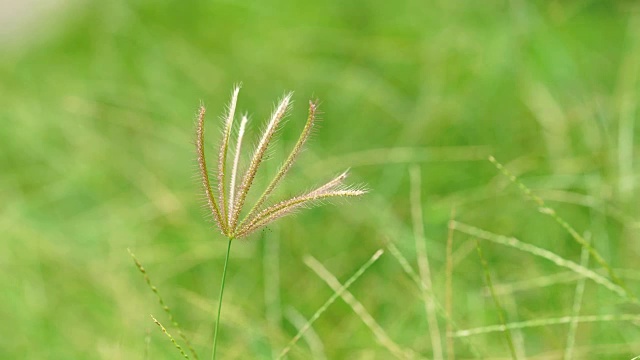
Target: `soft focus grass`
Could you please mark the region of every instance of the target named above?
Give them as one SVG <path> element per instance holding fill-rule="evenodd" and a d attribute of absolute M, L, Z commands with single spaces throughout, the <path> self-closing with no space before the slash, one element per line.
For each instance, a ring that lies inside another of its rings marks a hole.
<path fill-rule="evenodd" d="M 180 356 L 149 318 L 150 312 L 162 322 L 164 315 L 125 251 L 131 247 L 146 268 L 204 359 L 208 357 L 212 336 L 213 312 L 226 243 L 207 220 L 196 175 L 194 144 L 194 115 L 201 99 L 211 114 L 223 113 L 233 82 L 244 82 L 238 109 L 251 111 L 253 132 L 271 112 L 272 101 L 286 90 L 295 90 L 295 108 L 272 157 L 279 159 L 294 142 L 305 120 L 307 99 L 320 97 L 324 121 L 290 176 L 305 184 L 323 182 L 320 176 L 352 166 L 352 180 L 368 183 L 373 193 L 342 206 L 317 208 L 281 222 L 233 246 L 219 349 L 220 358 L 270 358 L 297 332 L 286 315 L 293 309 L 308 318 L 333 293 L 301 260 L 310 253 L 343 282 L 387 240 L 393 241 L 417 270 L 409 195 L 409 167 L 417 163 L 421 168 L 423 220 L 434 287 L 440 301 L 444 301 L 445 249 L 449 213 L 455 207 L 458 220 L 495 233 L 516 237 L 579 263 L 582 249 L 552 219 L 540 213 L 485 159 L 492 153 L 580 232 L 590 232 L 593 243 L 614 268 L 636 270 L 639 257 L 638 134 L 637 113 L 640 46 L 638 13 L 632 2 L 575 1 L 565 2 L 490 1 L 486 2 L 359 1 L 353 2 L 191 2 L 113 1 L 82 4 L 55 29 L 42 29 L 32 44 L 0 51 L 0 359 L 143 359 L 176 359 Z M 420 292 L 393 257 L 387 253 L 350 288 L 395 342 L 431 358 L 428 326 Z M 457 232 L 454 239 L 453 317 L 463 329 L 500 323 L 471 237 Z M 338 301 L 313 325 L 328 358 L 387 358 L 391 356 L 345 303 Z M 577 279 L 512 292 L 496 291 L 509 322 L 571 315 Z M 630 322 L 578 324 L 575 354 L 576 358 L 629 358 L 640 354 L 640 330 Z M 550 263 L 513 249 L 481 242 L 495 287 L 567 272 Z M 559 358 L 565 350 L 567 324 L 526 329 L 514 336 L 517 350 L 531 357 Z M 633 313 L 639 310 L 587 280 L 581 314 L 594 315 Z M 495 333 L 468 338 L 485 357 L 510 356 L 503 334 Z M 290 358 L 309 358 L 309 347 L 301 341 Z M 639 274 L 627 271 L 627 285 L 637 293 Z M 464 342 L 455 341 L 457 357 L 472 357 Z M 289 195 L 304 190 L 289 180 L 284 187 Z"/>

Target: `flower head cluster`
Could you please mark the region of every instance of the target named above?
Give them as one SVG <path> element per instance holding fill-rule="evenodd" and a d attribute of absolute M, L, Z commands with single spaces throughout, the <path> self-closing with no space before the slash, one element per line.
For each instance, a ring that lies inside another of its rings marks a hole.
<path fill-rule="evenodd" d="M 212 188 L 204 152 L 204 129 L 205 107 L 201 106 L 197 120 L 197 137 L 196 142 L 199 168 L 208 206 L 219 229 L 228 238 L 233 239 L 245 237 L 279 218 L 290 214 L 303 207 L 320 204 L 321 200 L 338 197 L 352 197 L 364 194 L 367 190 L 344 186 L 343 182 L 347 175 L 346 171 L 330 181 L 310 191 L 265 207 L 269 197 L 296 160 L 310 134 L 315 122 L 318 109 L 317 102 L 310 101 L 307 121 L 296 143 L 274 177 L 258 199 L 251 207 L 244 217 L 240 219 L 249 192 L 254 182 L 258 169 L 264 160 L 269 146 L 291 104 L 291 93 L 286 94 L 275 108 L 241 179 L 238 176 L 241 149 L 247 121 L 246 115 L 241 118 L 233 150 L 232 159 L 228 157 L 239 89 L 238 85 L 233 91 L 231 102 L 224 117 L 224 126 L 218 155 L 217 178 L 217 188 L 215 192 Z M 226 178 L 228 162 L 232 166 L 227 185 Z"/>

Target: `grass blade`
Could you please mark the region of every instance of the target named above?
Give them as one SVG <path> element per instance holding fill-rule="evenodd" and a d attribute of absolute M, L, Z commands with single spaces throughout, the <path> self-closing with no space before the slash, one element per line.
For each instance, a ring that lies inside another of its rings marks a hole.
<path fill-rule="evenodd" d="M 410 168 L 410 198 L 413 228 L 419 272 L 422 283 L 430 290 L 430 297 L 427 292 L 422 292 L 426 315 L 427 316 L 434 360 L 442 360 L 443 356 L 442 343 L 435 310 L 434 298 L 435 294 L 431 279 L 431 273 L 428 258 L 424 228 L 421 201 L 421 188 L 420 167 L 416 165 Z"/>
<path fill-rule="evenodd" d="M 624 290 L 619 285 L 615 284 L 605 277 L 572 261 L 565 259 L 554 253 L 549 251 L 521 241 L 513 237 L 509 237 L 495 234 L 489 232 L 454 220 L 453 225 L 456 230 L 474 237 L 487 240 L 514 248 L 548 260 L 561 267 L 569 269 L 580 275 L 588 278 L 610 290 L 624 299 L 628 299 Z"/>
<path fill-rule="evenodd" d="M 521 329 L 557 325 L 569 324 L 574 321 L 579 323 L 611 322 L 615 321 L 619 322 L 623 321 L 628 322 L 636 322 L 640 321 L 640 314 L 612 314 L 610 315 L 588 315 L 575 317 L 573 316 L 568 316 L 553 318 L 537 319 L 519 322 L 515 322 L 504 324 L 487 326 L 462 330 L 456 331 L 454 334 L 455 337 L 466 337 L 497 332 L 503 332 L 507 330 Z"/>
<path fill-rule="evenodd" d="M 623 290 L 625 297 L 631 302 L 638 303 L 638 299 L 627 289 L 623 281 L 617 275 L 611 266 L 605 260 L 596 249 L 589 244 L 575 229 L 556 213 L 555 210 L 547 206 L 541 198 L 537 196 L 515 176 L 491 155 L 488 160 L 493 163 L 496 167 L 502 173 L 523 192 L 523 194 L 538 205 L 538 210 L 542 213 L 548 215 L 567 231 L 576 242 L 589 251 L 594 260 L 604 268 L 608 273 L 610 278 L 617 286 Z"/>
<path fill-rule="evenodd" d="M 353 310 L 360 318 L 367 327 L 372 331 L 378 342 L 388 350 L 392 354 L 396 357 L 402 359 L 412 359 L 417 357 L 415 353 L 409 349 L 403 349 L 397 343 L 392 340 L 364 307 L 348 290 L 344 289 L 339 295 Z M 322 264 L 313 257 L 309 256 L 305 258 L 305 264 L 308 266 L 337 293 L 344 287 Z M 384 252 L 380 249 L 374 256 L 379 256 Z"/>
<path fill-rule="evenodd" d="M 291 348 L 305 333 L 311 326 L 327 309 L 338 297 L 342 296 L 353 283 L 372 265 L 377 261 L 384 252 L 381 248 L 365 263 L 343 284 L 334 289 L 334 294 L 318 309 L 304 326 L 302 326 L 300 330 L 281 352 L 277 359 L 281 359 L 289 352 Z M 310 257 L 305 258 L 305 263 L 307 263 Z M 315 259 L 311 258 L 316 261 Z"/>
<path fill-rule="evenodd" d="M 312 327 L 307 326 L 310 320 L 305 319 L 303 315 L 293 308 L 288 308 L 285 313 L 288 321 L 301 332 L 303 338 L 309 347 L 311 351 L 313 359 L 322 360 L 326 360 L 327 356 L 325 355 L 324 346 L 318 334 L 314 331 Z M 307 330 L 302 331 L 303 329 Z"/>
<path fill-rule="evenodd" d="M 500 321 L 505 327 L 504 335 L 513 359 L 518 359 L 516 352 L 511 332 L 506 326 L 506 317 L 505 312 L 494 290 L 492 280 L 487 262 L 483 255 L 480 244 L 479 240 L 476 240 L 476 247 L 479 258 L 484 272 L 485 278 L 486 283 L 490 290 L 492 298 L 497 309 L 498 315 Z"/>
<path fill-rule="evenodd" d="M 387 248 L 392 255 L 398 262 L 404 271 L 412 280 L 420 290 L 421 292 L 425 292 L 429 296 L 429 289 L 424 285 L 419 276 L 399 250 L 392 242 L 387 242 Z M 435 304 L 439 315 L 444 319 L 446 323 L 452 327 L 452 331 L 459 328 L 449 313 L 436 301 Z M 463 340 L 476 358 L 482 358 L 477 348 L 467 339 L 463 339 Z M 449 335 L 453 340 L 453 332 Z"/>
<path fill-rule="evenodd" d="M 445 293 L 445 312 L 450 317 L 452 316 L 453 298 L 453 288 L 452 284 L 453 274 L 453 240 L 454 232 L 453 221 L 455 217 L 455 209 L 452 209 L 448 226 L 448 232 L 446 248 L 446 267 L 445 282 L 446 286 Z M 452 360 L 455 359 L 455 353 L 454 340 L 452 336 L 453 330 L 453 323 L 449 321 L 446 328 L 447 334 L 447 356 L 448 360 Z"/>
<path fill-rule="evenodd" d="M 567 337 L 567 342 L 564 355 L 564 360 L 571 360 L 573 357 L 573 351 L 578 323 L 578 317 L 580 313 L 583 297 L 585 287 L 586 279 L 584 278 L 578 280 L 575 291 L 573 307 L 572 308 L 572 316 L 574 321 L 570 322 Z M 581 266 L 588 267 L 589 251 L 583 247 L 581 255 Z"/>

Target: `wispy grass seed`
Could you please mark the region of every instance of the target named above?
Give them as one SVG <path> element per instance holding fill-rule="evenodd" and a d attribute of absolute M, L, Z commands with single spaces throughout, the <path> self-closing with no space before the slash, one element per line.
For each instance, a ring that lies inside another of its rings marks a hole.
<path fill-rule="evenodd" d="M 239 185 L 235 184 L 239 178 L 238 172 L 243 139 L 247 122 L 246 115 L 241 118 L 228 187 L 226 183 L 227 162 L 231 135 L 234 125 L 234 120 L 240 87 L 236 85 L 224 122 L 223 135 L 219 150 L 217 178 L 217 194 L 214 193 L 209 176 L 204 149 L 204 122 L 206 111 L 205 107 L 201 106 L 198 114 L 196 135 L 197 159 L 202 182 L 208 206 L 221 233 L 230 239 L 244 238 L 268 224 L 301 208 L 320 204 L 322 200 L 339 197 L 353 197 L 367 193 L 365 188 L 344 186 L 343 181 L 347 178 L 348 171 L 309 192 L 301 194 L 290 199 L 278 202 L 269 206 L 264 206 L 273 192 L 292 166 L 303 148 L 315 124 L 319 103 L 310 100 L 307 121 L 296 143 L 276 174 L 257 200 L 251 207 L 244 218 L 239 220 L 245 206 L 245 202 L 254 182 L 257 173 L 278 128 L 291 106 L 291 93 L 287 93 L 280 101 L 271 115 L 255 149 Z"/>

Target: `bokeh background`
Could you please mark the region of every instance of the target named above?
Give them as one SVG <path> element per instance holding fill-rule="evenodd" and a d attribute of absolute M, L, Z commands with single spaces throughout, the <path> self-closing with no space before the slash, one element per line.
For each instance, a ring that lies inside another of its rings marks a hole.
<path fill-rule="evenodd" d="M 456 220 L 544 248 L 578 263 L 582 252 L 569 233 L 527 199 L 486 158 L 492 154 L 592 243 L 637 295 L 639 275 L 638 102 L 640 59 L 640 10 L 633 1 L 313 1 L 71 1 L 26 2 L 0 1 L 0 349 L 1 359 L 177 359 L 181 356 L 148 316 L 152 314 L 177 335 L 126 251 L 129 247 L 142 262 L 202 358 L 209 358 L 214 317 L 226 243 L 208 217 L 197 178 L 194 149 L 194 116 L 201 101 L 208 107 L 209 156 L 215 156 L 219 120 L 235 83 L 243 82 L 238 109 L 251 115 L 249 136 L 255 136 L 280 95 L 293 89 L 295 105 L 257 185 L 264 185 L 302 129 L 309 98 L 320 98 L 324 119 L 278 196 L 294 195 L 350 167 L 352 183 L 366 184 L 373 191 L 363 198 L 315 208 L 282 220 L 232 247 L 219 350 L 220 359 L 271 359 L 295 334 L 298 328 L 333 292 L 302 260 L 311 254 L 344 283 L 374 252 L 392 241 L 416 270 L 416 226 L 424 230 L 436 299 L 444 303 L 447 226 L 454 208 Z M 480 244 L 508 322 L 571 316 L 579 276 L 529 253 L 481 240 Z M 349 289 L 393 340 L 423 357 L 433 357 L 428 323 L 419 289 L 388 251 Z M 348 305 L 338 299 L 314 324 L 311 337 L 301 340 L 290 354 L 291 359 L 387 359 L 393 357 Z M 453 318 L 461 330 L 501 323 L 488 290 L 474 237 L 455 231 L 453 241 Z M 578 324 L 573 358 L 630 358 L 640 354 L 640 329 L 628 320 Z M 567 348 L 568 324 L 531 327 L 513 333 L 517 355 L 535 359 L 561 359 Z M 581 315 L 637 314 L 640 308 L 592 281 L 586 281 Z M 502 332 L 455 339 L 456 358 L 510 358 Z M 413 186 L 420 191 L 421 218 L 412 219 L 409 169 L 422 176 Z M 438 318 L 443 340 L 446 322 Z"/>

